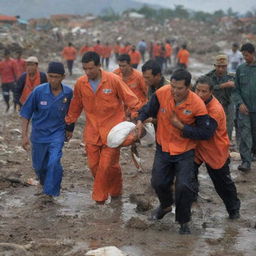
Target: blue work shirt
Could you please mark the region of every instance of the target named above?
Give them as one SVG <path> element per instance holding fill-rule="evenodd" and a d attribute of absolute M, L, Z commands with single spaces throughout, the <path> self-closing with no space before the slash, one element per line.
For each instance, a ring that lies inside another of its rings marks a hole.
<path fill-rule="evenodd" d="M 63 142 L 65 138 L 65 116 L 68 110 L 70 103 L 71 99 L 73 95 L 72 89 L 67 86 L 62 84 L 63 91 L 56 96 L 53 95 L 49 83 L 44 83 L 34 89 L 24 104 L 21 109 L 20 116 L 28 120 L 32 119 L 31 142 L 41 143 L 58 142 Z"/>

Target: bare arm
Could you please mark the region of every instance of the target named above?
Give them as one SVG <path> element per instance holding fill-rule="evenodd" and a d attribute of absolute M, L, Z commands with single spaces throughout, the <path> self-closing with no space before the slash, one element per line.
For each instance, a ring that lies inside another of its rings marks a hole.
<path fill-rule="evenodd" d="M 27 151 L 29 148 L 29 141 L 28 134 L 29 120 L 22 117 L 21 120 L 22 118 L 22 147 Z"/>

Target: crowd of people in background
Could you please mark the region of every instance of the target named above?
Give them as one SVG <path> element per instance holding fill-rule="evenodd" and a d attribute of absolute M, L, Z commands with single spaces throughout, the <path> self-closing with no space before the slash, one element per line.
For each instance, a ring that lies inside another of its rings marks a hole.
<path fill-rule="evenodd" d="M 120 197 L 122 193 L 122 174 L 119 162 L 120 148 L 110 148 L 107 144 L 108 133 L 114 126 L 125 120 L 136 123 L 136 128 L 129 141 L 120 146 L 129 146 L 140 139 L 146 122 L 153 122 L 156 132 L 156 147 L 152 173 L 152 185 L 159 200 L 159 206 L 152 212 L 151 220 L 161 219 L 172 210 L 172 206 L 175 202 L 176 221 L 180 224 L 180 234 L 190 234 L 190 229 L 188 224 L 191 219 L 191 207 L 197 196 L 199 188 L 198 177 L 199 168 L 204 162 L 217 193 L 223 201 L 230 219 L 240 218 L 240 201 L 237 196 L 236 187 L 230 175 L 230 150 L 239 150 L 242 162 L 237 168 L 243 172 L 251 171 L 252 161 L 256 161 L 256 62 L 254 45 L 250 43 L 243 44 L 240 49 L 238 43 L 233 43 L 231 51 L 227 54 L 222 53 L 215 56 L 212 70 L 197 79 L 195 85 L 191 85 L 191 75 L 189 71 L 190 52 L 185 42 L 180 47 L 169 40 L 152 42 L 148 43 L 143 39 L 135 45 L 128 42 L 122 43 L 118 41 L 113 45 L 108 42 L 103 43 L 99 40 L 93 45 L 85 44 L 78 50 L 70 41 L 60 54 L 66 62 L 69 75 L 73 76 L 73 65 L 78 56 L 82 56 L 82 68 L 86 74 L 76 80 L 73 90 L 62 82 L 66 74 L 64 66 L 61 62 L 50 62 L 46 74 L 38 69 L 39 61 L 34 55 L 22 60 L 22 52 L 18 51 L 16 59 L 11 58 L 9 49 L 5 50 L 3 59 L 0 63 L 0 71 L 3 98 L 8 112 L 10 107 L 10 98 L 13 98 L 14 110 L 21 108 L 20 115 L 22 119 L 22 147 L 27 150 L 29 146 L 29 124 L 32 120 L 32 130 L 31 135 L 33 167 L 43 189 L 43 194 L 51 197 L 59 195 L 63 170 L 61 164 L 63 142 L 71 139 L 77 120 L 83 110 L 86 116 L 84 135 L 84 141 L 88 164 L 94 178 L 92 197 L 98 204 L 103 204 L 110 198 Z M 110 61 L 111 57 L 119 67 L 110 71 Z M 172 184 L 175 184 L 175 198 L 172 189 Z M 166 78 L 163 74 L 172 74 Z"/>

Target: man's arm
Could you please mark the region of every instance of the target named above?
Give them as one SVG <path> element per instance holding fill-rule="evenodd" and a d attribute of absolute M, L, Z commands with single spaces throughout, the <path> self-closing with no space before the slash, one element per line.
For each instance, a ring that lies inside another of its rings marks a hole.
<path fill-rule="evenodd" d="M 189 138 L 195 140 L 207 140 L 211 138 L 213 136 L 216 129 L 218 125 L 216 121 L 214 119 L 207 115 L 197 116 L 195 118 L 195 123 L 192 127 L 192 125 L 183 124 L 178 118 L 174 112 L 171 118 L 171 120 L 172 124 L 177 128 L 181 130 L 184 137 Z"/>
<path fill-rule="evenodd" d="M 29 148 L 28 128 L 29 126 L 29 120 L 25 118 L 21 117 L 22 123 L 22 144 L 23 150 L 24 148 L 27 152 Z"/>

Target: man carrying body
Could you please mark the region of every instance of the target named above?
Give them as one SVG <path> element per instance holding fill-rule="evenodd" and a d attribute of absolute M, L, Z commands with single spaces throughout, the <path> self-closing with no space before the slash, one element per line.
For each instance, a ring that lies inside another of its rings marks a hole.
<path fill-rule="evenodd" d="M 114 197 L 120 196 L 122 192 L 122 179 L 121 170 L 119 162 L 120 148 L 109 148 L 107 145 L 107 135 L 112 128 L 119 123 L 125 120 L 124 105 L 128 107 L 134 116 L 141 105 L 137 97 L 119 77 L 112 73 L 104 71 L 100 67 L 100 56 L 95 52 L 86 52 L 82 59 L 82 64 L 86 75 L 79 78 L 76 83 L 74 89 L 74 95 L 66 120 L 67 124 L 75 123 L 83 110 L 84 110 L 86 118 L 86 124 L 84 132 L 84 139 L 86 146 L 88 165 L 91 170 L 94 180 L 92 198 L 99 204 L 103 204 L 107 200 L 109 196 Z M 71 129 L 67 134 L 68 139 L 72 137 Z"/>
<path fill-rule="evenodd" d="M 156 150 L 152 173 L 152 177 L 151 181 L 160 202 L 160 206 L 152 213 L 152 220 L 162 219 L 170 210 L 173 203 L 173 198 L 171 186 L 176 176 L 175 187 L 176 220 L 180 225 L 180 234 L 186 234 L 191 233 L 188 224 L 191 217 L 191 207 L 195 192 L 193 161 L 194 161 L 194 152 L 196 145 L 195 139 L 208 139 L 212 134 L 212 127 L 204 102 L 194 93 L 190 90 L 191 74 L 185 69 L 175 70 L 171 78 L 171 85 L 166 85 L 157 90 L 152 96 L 149 102 L 140 110 L 137 124 L 138 136 L 140 136 L 143 128 L 143 122 L 150 117 L 157 118 L 156 146 Z"/>
<path fill-rule="evenodd" d="M 72 89 L 61 83 L 65 76 L 65 72 L 63 64 L 58 62 L 51 62 L 49 64 L 47 73 L 49 82 L 36 87 L 30 95 L 22 107 L 20 114 L 22 118 L 22 147 L 27 151 L 29 147 L 28 130 L 30 119 L 32 120 L 32 130 L 30 139 L 32 144 L 32 155 L 33 167 L 40 182 L 43 187 L 43 194 L 51 197 L 60 195 L 60 188 L 63 172 L 60 160 L 62 156 L 62 148 L 64 144 L 65 136 L 65 130 L 66 126 L 65 121 L 65 116 L 68 110 L 72 95 Z"/>
<path fill-rule="evenodd" d="M 238 117 L 238 125 L 241 135 L 239 150 L 241 156 L 242 162 L 238 167 L 239 170 L 244 171 L 249 171 L 251 168 L 251 162 L 254 156 L 256 156 L 256 85 L 256 70 L 255 47 L 250 43 L 246 43 L 241 47 L 241 51 L 246 62 L 239 66 L 236 73 L 235 83 L 234 98 L 234 102 L 236 106 L 239 110 Z"/>
<path fill-rule="evenodd" d="M 213 121 L 215 129 L 214 135 L 208 140 L 200 140 L 196 148 L 196 164 L 195 162 L 196 173 L 198 173 L 198 169 L 202 162 L 205 162 L 206 167 L 213 183 L 216 191 L 225 204 L 230 219 L 235 219 L 239 218 L 240 200 L 238 199 L 235 185 L 231 178 L 229 166 L 230 161 L 229 156 L 229 139 L 227 134 L 225 113 L 219 101 L 213 96 L 214 84 L 210 77 L 204 76 L 197 80 L 195 88 L 195 92 L 205 103 L 209 116 L 215 121 Z"/>
<path fill-rule="evenodd" d="M 234 108 L 231 97 L 232 92 L 234 87 L 235 87 L 234 82 L 234 76 L 228 73 L 227 71 L 228 59 L 226 55 L 218 55 L 215 59 L 215 69 L 210 72 L 206 74 L 206 76 L 210 77 L 214 83 L 214 87 L 213 94 L 223 106 L 226 116 L 226 118 L 227 130 L 230 141 L 232 140 L 233 121 L 234 117 Z"/>
<path fill-rule="evenodd" d="M 26 64 L 26 72 L 22 74 L 17 83 L 16 92 L 16 102 L 17 102 L 21 105 L 23 105 L 26 100 L 35 87 L 39 85 L 47 82 L 47 78 L 45 73 L 43 72 L 39 72 L 38 69 L 38 58 L 34 56 L 31 56 L 25 60 Z"/>

